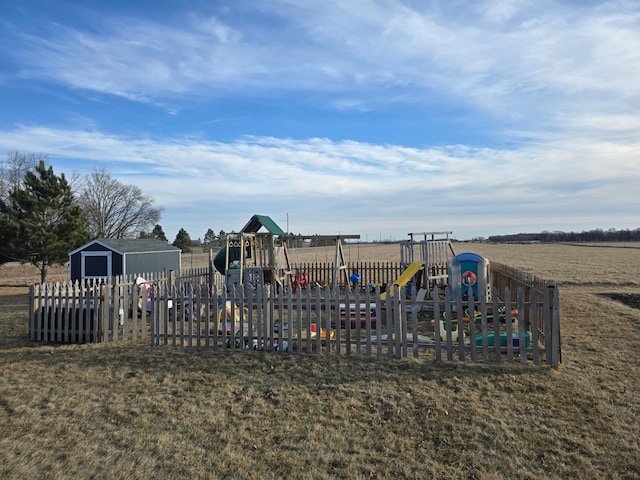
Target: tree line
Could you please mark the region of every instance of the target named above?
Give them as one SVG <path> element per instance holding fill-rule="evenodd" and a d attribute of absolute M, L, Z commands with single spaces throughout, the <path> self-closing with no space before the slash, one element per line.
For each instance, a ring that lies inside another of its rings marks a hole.
<path fill-rule="evenodd" d="M 488 241 L 498 243 L 549 242 L 597 242 L 640 241 L 640 228 L 632 229 L 616 229 L 612 228 L 607 230 L 601 229 L 596 229 L 578 232 L 548 231 L 543 231 L 539 233 L 522 233 L 506 235 L 496 235 L 488 237 Z"/>

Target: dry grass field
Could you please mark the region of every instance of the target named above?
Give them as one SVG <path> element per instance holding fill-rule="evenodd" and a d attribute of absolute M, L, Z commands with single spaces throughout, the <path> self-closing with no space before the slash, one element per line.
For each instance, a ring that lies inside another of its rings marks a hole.
<path fill-rule="evenodd" d="M 427 360 L 373 360 L 351 357 L 236 351 L 193 351 L 175 348 L 155 348 L 139 343 L 74 345 L 35 344 L 28 341 L 26 285 L 38 279 L 36 271 L 24 266 L 0 266 L 0 478 L 237 478 L 250 479 L 411 478 L 640 479 L 640 310 L 610 298 L 630 299 L 640 295 L 640 244 L 583 245 L 523 245 L 453 244 L 457 252 L 472 250 L 494 261 L 518 267 L 555 281 L 561 288 L 562 363 L 559 368 L 435 363 Z M 398 245 L 352 246 L 344 248 L 351 260 L 398 261 Z M 303 249 L 292 251 L 293 261 L 331 261 L 334 251 Z M 203 255 L 183 256 L 183 266 L 197 265 L 207 260 Z M 51 273 L 50 280 L 66 278 L 63 268 Z"/>

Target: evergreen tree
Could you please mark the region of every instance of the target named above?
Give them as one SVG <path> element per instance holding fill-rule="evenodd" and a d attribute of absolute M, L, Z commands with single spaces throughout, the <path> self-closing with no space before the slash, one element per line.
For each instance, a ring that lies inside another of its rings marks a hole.
<path fill-rule="evenodd" d="M 48 267 L 54 264 L 63 264 L 68 258 L 69 252 L 86 242 L 89 238 L 87 217 L 80 207 L 75 204 L 71 187 L 63 174 L 59 177 L 54 174 L 52 167 L 46 167 L 43 160 L 33 171 L 28 171 L 25 175 L 23 185 L 12 190 L 7 201 L 0 201 L 0 245 L 3 259 L 31 263 L 39 269 L 42 283 L 46 281 Z"/>
<path fill-rule="evenodd" d="M 205 234 L 204 239 L 204 244 L 210 244 L 214 243 L 216 239 L 216 235 L 214 231 L 210 228 L 209 228 Z"/>
<path fill-rule="evenodd" d="M 192 250 L 192 243 L 189 234 L 182 227 L 178 233 L 175 240 L 172 244 L 176 247 L 181 249 L 183 253 L 190 253 Z"/>
<path fill-rule="evenodd" d="M 145 239 L 158 239 L 168 243 L 168 240 L 162 228 L 159 224 L 156 224 L 152 231 L 147 233 L 148 232 L 141 232 L 138 238 Z"/>
<path fill-rule="evenodd" d="M 157 224 L 152 231 L 153 238 L 156 238 L 163 241 L 168 243 L 168 240 L 162 228 L 159 224 Z"/>

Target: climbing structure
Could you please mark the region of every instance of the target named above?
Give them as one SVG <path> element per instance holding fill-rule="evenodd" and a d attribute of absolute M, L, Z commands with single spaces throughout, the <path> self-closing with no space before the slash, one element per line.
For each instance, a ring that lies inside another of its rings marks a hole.
<path fill-rule="evenodd" d="M 449 236 L 453 233 L 447 230 L 442 232 L 431 232 L 409 233 L 410 240 L 400 242 L 401 254 L 401 266 L 403 273 L 411 265 L 418 263 L 422 263 L 422 268 L 415 277 L 415 284 L 417 288 L 425 288 L 430 291 L 435 285 L 445 283 L 448 277 L 447 270 L 448 264 L 450 260 L 455 254 Z M 416 259 L 416 247 L 418 247 L 419 257 Z M 422 237 L 421 241 L 418 237 Z"/>
<path fill-rule="evenodd" d="M 214 257 L 214 265 L 217 270 L 225 275 L 225 285 L 229 288 L 247 283 L 255 286 L 259 284 L 277 284 L 284 287 L 290 281 L 291 271 L 287 250 L 284 241 L 285 233 L 270 217 L 263 215 L 254 215 L 238 234 L 228 234 L 226 244 Z"/>

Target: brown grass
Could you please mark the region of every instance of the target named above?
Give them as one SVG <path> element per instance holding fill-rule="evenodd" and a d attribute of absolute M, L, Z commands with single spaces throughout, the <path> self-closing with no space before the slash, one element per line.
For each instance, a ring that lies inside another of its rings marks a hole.
<path fill-rule="evenodd" d="M 137 343 L 66 346 L 29 343 L 27 334 L 25 285 L 39 277 L 26 267 L 0 267 L 0 478 L 401 478 L 640 478 L 640 356 L 640 312 L 601 295 L 605 293 L 640 293 L 640 279 L 634 270 L 640 265 L 640 244 L 604 246 L 457 244 L 456 251 L 469 250 L 557 281 L 561 288 L 561 306 L 563 363 L 558 370 L 529 367 L 438 364 L 421 360 L 378 360 L 238 351 L 190 351 L 186 349 L 154 348 Z M 398 260 L 399 246 L 350 246 L 351 260 Z M 330 251 L 292 251 L 293 259 L 323 261 L 333 259 Z M 65 278 L 63 268 L 51 277 Z M 194 264 L 207 257 L 194 255 Z"/>

